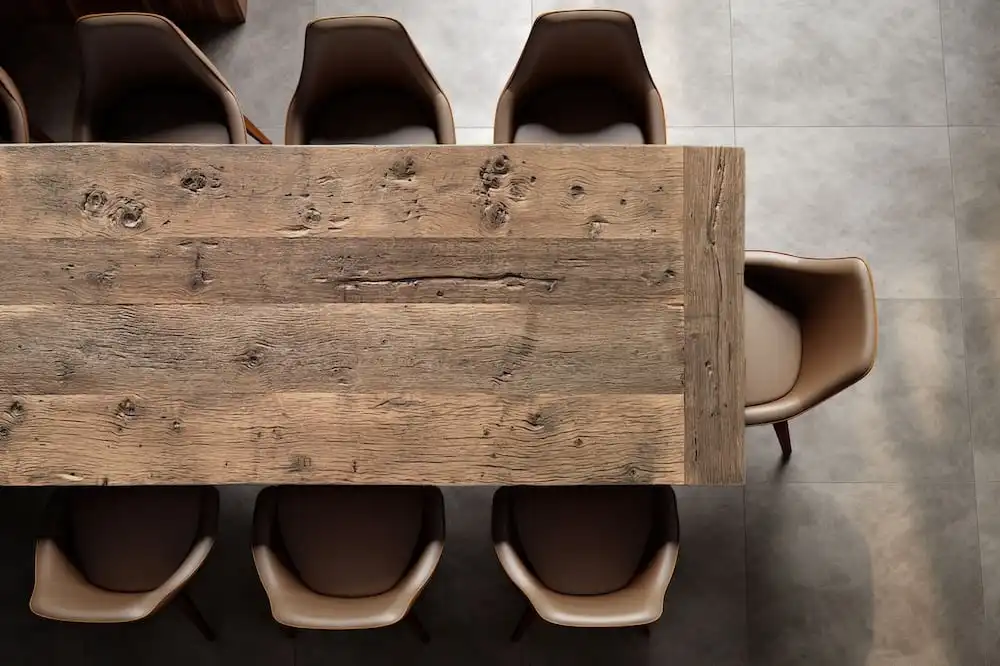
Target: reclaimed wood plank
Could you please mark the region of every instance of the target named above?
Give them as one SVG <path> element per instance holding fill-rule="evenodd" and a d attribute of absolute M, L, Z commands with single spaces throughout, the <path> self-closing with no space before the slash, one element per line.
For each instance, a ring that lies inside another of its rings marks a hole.
<path fill-rule="evenodd" d="M 182 305 L 140 306 L 0 306 L 0 391 L 45 394 L 170 391 L 178 395 L 218 391 L 257 392 L 368 392 L 384 390 L 433 390 L 520 393 L 602 392 L 610 394 L 680 392 L 683 387 L 683 311 L 680 307 L 611 306 L 582 308 L 567 306 L 392 304 L 240 306 Z"/>
<path fill-rule="evenodd" d="M 683 220 L 682 153 L 654 146 L 606 147 L 586 156 L 580 147 L 553 146 L 516 149 L 506 146 L 316 148 L 287 146 L 144 146 L 140 151 L 107 144 L 6 145 L 0 154 L 0 233 L 33 239 L 70 237 L 146 238 L 325 237 L 408 238 L 417 237 L 476 238 L 675 238 L 679 247 Z"/>
<path fill-rule="evenodd" d="M 0 304 L 44 303 L 48 304 L 283 303 L 387 302 L 604 304 L 621 303 L 682 303 L 683 285 L 677 274 L 683 270 L 682 248 L 655 240 L 608 240 L 598 244 L 588 239 L 453 239 L 431 238 L 395 239 L 349 238 L 284 239 L 246 238 L 197 241 L 185 240 L 13 239 L 0 245 L 0 264 L 4 273 Z"/>
<path fill-rule="evenodd" d="M 684 148 L 685 265 L 686 269 L 684 308 L 686 349 L 684 388 L 686 429 L 685 482 L 689 484 L 715 484 L 742 483 L 744 478 L 743 438 L 744 434 L 744 382 L 745 372 L 743 326 L 744 192 L 744 152 L 724 149 L 696 149 Z"/>
<path fill-rule="evenodd" d="M 742 343 L 743 155 L 739 149 L 681 149 L 658 146 L 304 147 L 86 145 L 0 146 L 0 416 L 0 484 L 103 483 L 732 483 L 742 481 L 743 355 Z"/>
<path fill-rule="evenodd" d="M 612 401 L 605 395 L 537 395 L 514 400 L 488 394 L 379 393 L 375 394 L 284 394 L 256 395 L 191 393 L 187 397 L 130 395 L 0 396 L 0 483 L 113 485 L 167 483 L 409 483 L 413 484 L 594 483 L 681 483 L 684 479 L 683 397 L 679 395 L 626 395 Z"/>

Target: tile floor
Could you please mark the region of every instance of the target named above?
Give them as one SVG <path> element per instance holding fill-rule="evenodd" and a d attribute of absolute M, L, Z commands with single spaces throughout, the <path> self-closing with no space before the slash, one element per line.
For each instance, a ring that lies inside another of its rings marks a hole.
<path fill-rule="evenodd" d="M 769 429 L 748 431 L 746 488 L 681 488 L 682 554 L 663 617 L 647 640 L 634 631 L 586 631 L 538 626 L 517 646 L 505 641 L 522 603 L 495 563 L 487 532 L 491 489 L 458 489 L 447 492 L 448 542 L 441 568 L 418 606 L 435 640 L 422 648 L 403 627 L 350 634 L 304 634 L 291 642 L 272 623 L 250 559 L 247 531 L 255 488 L 225 490 L 222 541 L 192 589 L 221 634 L 220 642 L 206 645 L 172 608 L 137 626 L 70 626 L 36 620 L 25 607 L 32 580 L 31 535 L 45 492 L 0 488 L 0 664 L 198 664 L 308 666 L 323 664 L 654 664 L 883 666 L 1000 665 L 1000 335 L 1000 213 L 1000 3 L 989 0 L 607 0 L 636 15 L 649 62 L 665 101 L 672 144 L 737 144 L 748 149 L 747 232 L 749 246 L 817 255 L 860 254 L 870 260 L 880 298 L 880 355 L 875 371 L 861 384 L 791 424 L 796 450 L 789 467 L 778 470 L 778 448 Z M 461 143 L 488 143 L 495 100 L 538 11 L 597 2 L 552 0 L 250 0 L 250 21 L 240 29 L 191 31 L 234 85 L 249 115 L 277 141 L 300 63 L 303 25 L 314 16 L 341 13 L 383 13 L 402 18 L 452 100 Z M 70 32 L 52 27 L 10 31 L 0 43 L 0 62 L 22 87 L 33 117 L 57 139 L 66 139 L 77 84 Z"/>

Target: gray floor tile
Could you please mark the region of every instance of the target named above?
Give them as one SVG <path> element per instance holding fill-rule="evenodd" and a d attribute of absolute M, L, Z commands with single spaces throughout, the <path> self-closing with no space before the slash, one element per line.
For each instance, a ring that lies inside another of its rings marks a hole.
<path fill-rule="evenodd" d="M 251 2 L 246 23 L 235 27 L 205 27 L 191 26 L 186 28 L 192 38 L 207 54 L 236 92 L 244 112 L 259 127 L 273 128 L 283 126 L 286 110 L 298 81 L 303 55 L 305 26 L 314 16 L 314 0 L 284 0 L 280 2 Z"/>
<path fill-rule="evenodd" d="M 981 665 L 981 629 L 983 624 L 974 484 L 790 484 L 782 486 L 752 487 L 746 490 L 748 603 L 751 663 L 763 666 L 898 666 Z"/>
<path fill-rule="evenodd" d="M 982 567 L 982 580 L 984 591 L 985 624 L 983 633 L 986 662 L 987 666 L 997 666 L 1000 662 L 1000 484 L 994 483 L 978 482 L 977 487 L 977 501 Z"/>
<path fill-rule="evenodd" d="M 708 125 L 733 125 L 732 60 L 730 46 L 730 16 L 728 0 L 613 0 L 533 0 L 535 13 L 559 9 L 592 8 L 621 9 L 633 15 L 638 27 L 648 65 L 663 99 L 668 123 L 687 126 Z"/>
<path fill-rule="evenodd" d="M 732 0 L 732 25 L 736 118 L 736 125 L 790 126 L 815 125 L 942 125 L 947 122 L 938 0 L 842 0 L 832 3 L 821 0 Z"/>
<path fill-rule="evenodd" d="M 947 129 L 939 128 L 736 128 L 737 144 L 746 148 L 747 177 L 746 236 L 747 248 L 779 250 L 810 256 L 863 256 L 873 269 L 876 291 L 880 298 L 929 298 L 959 296 L 953 201 Z"/>
<path fill-rule="evenodd" d="M 1000 45 L 996 38 L 1000 25 L 1000 6 L 990 0 L 940 0 L 941 8 L 948 100 L 949 122 L 955 125 L 979 125 L 1000 124 L 1000 70 L 996 65 L 1000 56 Z"/>
<path fill-rule="evenodd" d="M 791 421 L 793 456 L 786 466 L 780 467 L 780 448 L 770 425 L 746 430 L 747 482 L 760 483 L 774 480 L 820 482 L 936 480 L 970 481 L 974 478 L 968 409 L 961 301 L 951 300 L 893 300 L 878 302 L 879 326 L 878 356 L 873 371 L 859 383 Z"/>
<path fill-rule="evenodd" d="M 955 194 L 956 216 L 962 295 L 968 298 L 1000 298 L 1000 262 L 996 261 L 1000 253 L 1000 180 L 996 177 L 1000 166 L 1000 127 L 953 127 L 949 130 Z"/>
<path fill-rule="evenodd" d="M 735 145 L 735 130 L 731 127 L 680 127 L 674 126 L 668 128 L 667 140 L 670 145 L 681 146 L 730 146 Z"/>
<path fill-rule="evenodd" d="M 432 11 L 422 3 L 399 0 L 316 0 L 316 16 L 329 16 L 346 14 L 369 14 L 391 16 L 402 22 L 449 98 L 454 113 L 456 126 L 469 127 L 492 126 L 496 102 L 504 85 L 512 70 L 527 36 L 531 8 L 530 0 L 510 0 L 503 2 L 481 2 L 477 0 L 436 0 Z"/>
<path fill-rule="evenodd" d="M 1000 300 L 965 299 L 963 303 L 965 326 L 965 343 L 967 352 L 968 386 L 971 411 L 971 431 L 975 457 L 976 479 L 982 481 L 1000 481 L 1000 338 L 996 335 L 1000 327 Z"/>

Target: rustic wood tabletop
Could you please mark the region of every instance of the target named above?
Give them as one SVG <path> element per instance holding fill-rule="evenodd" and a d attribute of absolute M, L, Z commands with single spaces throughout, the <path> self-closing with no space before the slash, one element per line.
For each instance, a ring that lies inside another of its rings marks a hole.
<path fill-rule="evenodd" d="M 523 146 L 346 147 L 51 145 L 0 147 L 0 484 L 361 483 L 498 484 L 727 484 L 743 482 L 743 335 L 744 171 L 742 150 L 726 148 Z"/>

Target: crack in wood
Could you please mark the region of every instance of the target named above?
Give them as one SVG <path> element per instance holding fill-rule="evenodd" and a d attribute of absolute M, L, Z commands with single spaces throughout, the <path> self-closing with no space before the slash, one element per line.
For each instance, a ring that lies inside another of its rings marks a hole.
<path fill-rule="evenodd" d="M 328 283 L 349 288 L 386 286 L 419 286 L 424 283 L 434 285 L 443 282 L 465 282 L 477 284 L 493 285 L 507 289 L 521 289 L 527 286 L 537 285 L 542 287 L 548 292 L 552 292 L 560 281 L 560 278 L 542 278 L 524 275 L 517 273 L 504 273 L 495 275 L 473 276 L 449 275 L 410 276 L 398 278 L 375 279 L 363 278 L 344 278 L 320 276 L 312 278 L 315 283 Z"/>

